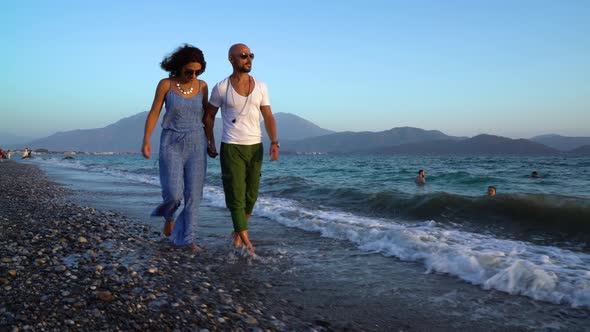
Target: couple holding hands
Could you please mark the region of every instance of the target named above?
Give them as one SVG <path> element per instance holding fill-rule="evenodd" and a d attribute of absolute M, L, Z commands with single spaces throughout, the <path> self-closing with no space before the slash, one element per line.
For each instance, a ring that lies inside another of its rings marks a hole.
<path fill-rule="evenodd" d="M 151 214 L 164 217 L 165 222 L 163 232 L 174 246 L 187 247 L 197 252 L 202 250 L 194 241 L 199 207 L 202 196 L 207 164 L 206 155 L 212 158 L 217 156 L 213 127 L 217 111 L 221 108 L 223 127 L 220 151 L 220 158 L 226 205 L 230 212 L 234 228 L 233 237 L 234 246 L 247 248 L 249 254 L 254 256 L 254 248 L 248 236 L 248 221 L 257 198 L 263 157 L 261 126 L 262 119 L 271 142 L 269 152 L 271 161 L 279 158 L 279 146 L 275 120 L 271 110 L 267 86 L 250 75 L 254 55 L 245 44 L 235 44 L 229 48 L 228 57 L 233 69 L 232 74 L 214 86 L 209 100 L 207 83 L 197 78 L 205 71 L 206 63 L 202 51 L 190 45 L 181 46 L 162 60 L 161 68 L 169 73 L 169 77 L 161 80 L 158 84 L 152 106 L 146 120 L 142 150 L 144 158 L 150 158 L 151 150 L 150 138 L 159 118 L 163 104 L 166 110 L 163 118 L 159 152 L 159 170 L 163 201 Z M 184 198 L 184 206 L 179 215 L 175 215 Z"/>

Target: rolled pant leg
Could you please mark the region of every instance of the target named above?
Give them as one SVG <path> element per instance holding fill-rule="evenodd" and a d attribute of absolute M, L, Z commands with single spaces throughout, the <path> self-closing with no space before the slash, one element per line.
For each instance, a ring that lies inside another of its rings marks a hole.
<path fill-rule="evenodd" d="M 235 232 L 240 232 L 247 229 L 246 210 L 246 162 L 238 145 L 221 143 L 220 157 L 222 174 L 222 180 L 224 189 L 226 205 L 230 211 Z"/>
<path fill-rule="evenodd" d="M 178 217 L 170 239 L 173 244 L 177 246 L 185 246 L 195 242 L 196 229 L 200 204 L 202 199 L 204 182 L 206 172 L 207 160 L 206 162 L 205 138 L 203 130 L 189 133 L 185 139 L 184 146 L 184 152 L 183 154 L 185 158 L 183 166 L 184 176 L 184 207 Z"/>

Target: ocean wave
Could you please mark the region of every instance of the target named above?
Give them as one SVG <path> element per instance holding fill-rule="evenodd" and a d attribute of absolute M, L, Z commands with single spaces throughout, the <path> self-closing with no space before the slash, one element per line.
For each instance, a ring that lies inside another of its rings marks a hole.
<path fill-rule="evenodd" d="M 420 262 L 425 265 L 427 272 L 446 273 L 486 289 L 494 289 L 516 295 L 523 295 L 539 300 L 565 304 L 575 307 L 590 307 L 590 272 L 587 267 L 590 263 L 590 255 L 549 246 L 542 246 L 520 241 L 498 239 L 492 236 L 446 228 L 435 221 L 429 220 L 411 225 L 395 220 L 359 216 L 348 212 L 326 209 L 311 209 L 295 201 L 273 197 L 260 197 L 253 214 L 269 218 L 286 226 L 319 233 L 323 236 L 352 242 L 361 250 L 396 257 L 402 260 Z M 220 207 L 224 206 L 222 191 L 216 188 L 209 188 L 209 203 Z"/>
<path fill-rule="evenodd" d="M 160 185 L 159 176 L 156 171 L 146 168 L 138 168 L 137 170 L 131 171 L 124 167 L 115 168 L 112 164 L 102 164 L 86 162 L 75 159 L 65 159 L 58 157 L 52 157 L 50 158 L 38 158 L 31 162 L 41 165 L 71 169 L 110 175 L 119 178 L 125 178 L 132 181 L 155 185 Z"/>
<path fill-rule="evenodd" d="M 489 222 L 513 223 L 513 226 L 533 227 L 536 229 L 569 233 L 590 233 L 590 201 L 586 198 L 582 198 L 548 194 L 524 193 L 500 194 L 493 196 L 465 196 L 442 192 L 422 194 L 411 194 L 395 190 L 372 192 L 357 188 L 336 188 L 313 186 L 288 186 L 284 188 L 275 188 L 267 193 L 280 197 L 284 196 L 306 202 L 321 202 L 321 204 L 343 209 L 356 213 L 371 216 L 396 218 L 401 216 L 413 219 L 435 219 L 439 221 L 466 222 Z"/>

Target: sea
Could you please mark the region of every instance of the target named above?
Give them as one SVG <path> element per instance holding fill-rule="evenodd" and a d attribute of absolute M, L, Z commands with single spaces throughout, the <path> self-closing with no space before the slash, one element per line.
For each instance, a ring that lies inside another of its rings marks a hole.
<path fill-rule="evenodd" d="M 289 269 L 281 272 L 303 281 L 310 313 L 316 308 L 342 302 L 342 310 L 356 306 L 358 320 L 377 311 L 382 316 L 386 307 L 403 303 L 397 317 L 419 320 L 427 307 L 428 319 L 435 317 L 451 328 L 496 326 L 512 330 L 590 330 L 590 158 L 585 157 L 327 155 L 282 155 L 278 161 L 265 160 L 262 171 L 260 194 L 251 220 L 250 235 L 263 264 L 283 259 L 289 261 Z M 77 199 L 84 204 L 117 211 L 160 229 L 163 221 L 148 217 L 153 208 L 161 201 L 157 160 L 144 158 L 140 155 L 64 155 L 48 154 L 21 161 L 38 165 L 54 180 L 78 192 Z M 222 249 L 230 243 L 231 221 L 225 206 L 218 159 L 209 159 L 197 233 L 199 244 Z M 413 180 L 420 169 L 426 170 L 426 186 L 417 186 Z M 497 196 L 486 196 L 487 186 L 497 187 Z M 530 178 L 531 171 L 537 171 L 542 178 Z"/>

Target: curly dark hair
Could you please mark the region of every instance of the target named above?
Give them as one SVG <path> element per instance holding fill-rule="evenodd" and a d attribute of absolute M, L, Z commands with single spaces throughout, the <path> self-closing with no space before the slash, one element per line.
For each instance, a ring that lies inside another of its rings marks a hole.
<path fill-rule="evenodd" d="M 174 52 L 165 57 L 160 64 L 161 68 L 169 73 L 169 77 L 175 77 L 179 75 L 182 67 L 191 62 L 197 62 L 201 64 L 202 68 L 198 72 L 197 76 L 205 72 L 206 66 L 206 62 L 203 53 L 200 49 L 188 44 L 184 44 L 176 49 Z"/>

